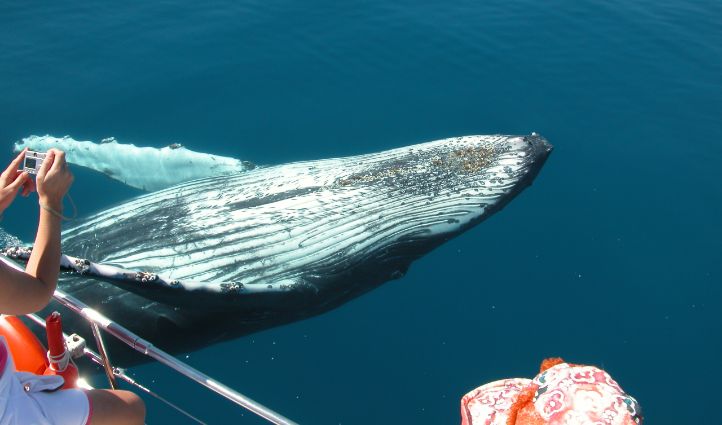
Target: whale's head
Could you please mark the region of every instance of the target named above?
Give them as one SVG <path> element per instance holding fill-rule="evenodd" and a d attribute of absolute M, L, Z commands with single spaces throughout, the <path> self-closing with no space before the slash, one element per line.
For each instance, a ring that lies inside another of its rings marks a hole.
<path fill-rule="evenodd" d="M 445 240 L 462 232 L 498 211 L 533 181 L 552 150 L 552 146 L 542 137 L 534 133 L 528 136 L 468 136 L 441 140 L 360 157 L 345 167 L 348 172 L 334 183 L 360 192 L 354 208 L 356 213 L 367 218 L 356 224 L 368 228 L 369 237 L 374 234 L 387 242 L 417 243 L 419 250 L 424 251 L 423 241 L 428 239 Z"/>
<path fill-rule="evenodd" d="M 368 290 L 374 284 L 403 276 L 410 263 L 442 243 L 467 230 L 501 209 L 535 179 L 553 147 L 541 136 L 534 134 L 526 136 L 469 136 L 447 139 L 371 154 L 307 164 L 299 164 L 290 172 L 293 181 L 305 180 L 309 191 L 295 202 L 302 207 L 295 216 L 305 215 L 308 224 L 289 234 L 299 242 L 285 258 L 303 264 L 308 275 L 317 276 L 319 281 L 331 281 L 328 277 L 354 270 L 353 277 L 339 278 L 345 288 L 351 289 L 350 281 L 359 282 L 358 291 Z"/>

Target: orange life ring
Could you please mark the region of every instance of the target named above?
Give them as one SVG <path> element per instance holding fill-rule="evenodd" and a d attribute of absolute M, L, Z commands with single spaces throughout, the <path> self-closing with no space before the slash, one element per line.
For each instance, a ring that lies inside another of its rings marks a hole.
<path fill-rule="evenodd" d="M 45 348 L 35 335 L 18 317 L 1 315 L 0 318 L 0 335 L 4 336 L 10 351 L 17 370 L 42 375 L 49 365 L 47 360 Z"/>

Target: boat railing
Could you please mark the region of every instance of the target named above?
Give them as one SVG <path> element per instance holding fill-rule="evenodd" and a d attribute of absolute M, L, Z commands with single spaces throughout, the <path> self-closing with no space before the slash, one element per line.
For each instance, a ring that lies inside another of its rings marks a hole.
<path fill-rule="evenodd" d="M 84 303 L 78 299 L 57 288 L 53 296 L 57 302 L 78 315 L 90 323 L 92 327 L 100 328 L 136 351 L 157 361 L 226 399 L 275 424 L 282 425 L 295 425 L 296 423 L 271 409 L 259 403 L 218 381 L 167 353 Z M 116 376 L 152 395 L 157 396 L 151 391 L 137 383 L 125 374 L 122 370 L 111 367 L 112 377 Z M 109 365 L 107 356 L 102 356 L 86 348 L 84 354 L 92 361 L 102 366 Z M 0 256 L 3 261 L 12 267 L 22 270 L 17 264 L 4 257 Z M 30 319 L 43 326 L 44 320 L 31 314 Z M 178 409 L 182 413 L 194 419 L 191 415 L 166 400 L 167 404 Z M 96 339 L 99 343 L 99 351 L 103 353 L 102 338 L 97 334 Z M 107 373 L 109 368 L 105 367 Z"/>

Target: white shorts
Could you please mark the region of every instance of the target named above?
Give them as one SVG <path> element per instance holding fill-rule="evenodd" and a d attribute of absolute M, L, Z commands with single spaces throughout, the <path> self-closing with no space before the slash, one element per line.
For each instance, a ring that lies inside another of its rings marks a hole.
<path fill-rule="evenodd" d="M 92 414 L 92 407 L 90 399 L 85 391 L 76 389 L 62 390 L 56 390 L 63 382 L 61 377 L 55 376 L 43 376 L 22 372 L 16 372 L 13 361 L 3 337 L 0 337 L 0 425 L 88 425 Z"/>

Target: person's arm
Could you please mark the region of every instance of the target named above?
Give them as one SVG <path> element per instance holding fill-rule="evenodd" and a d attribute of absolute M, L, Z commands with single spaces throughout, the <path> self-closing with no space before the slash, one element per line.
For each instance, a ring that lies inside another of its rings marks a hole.
<path fill-rule="evenodd" d="M 38 173 L 36 180 L 40 208 L 40 216 L 36 240 L 25 273 L 17 271 L 4 264 L 0 268 L 0 312 L 6 314 L 24 314 L 40 310 L 48 304 L 56 287 L 59 272 L 60 248 L 60 218 L 58 214 L 62 212 L 62 200 L 74 178 L 67 168 L 63 152 L 50 150 Z"/>

